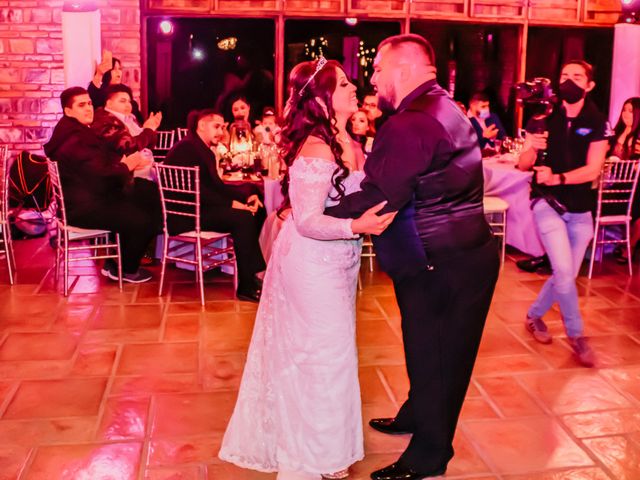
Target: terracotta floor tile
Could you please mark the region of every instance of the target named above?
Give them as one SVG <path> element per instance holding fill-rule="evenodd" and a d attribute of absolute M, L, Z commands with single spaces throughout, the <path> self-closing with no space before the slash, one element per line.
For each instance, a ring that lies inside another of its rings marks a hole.
<path fill-rule="evenodd" d="M 359 322 L 357 326 L 357 337 L 358 345 L 364 347 L 379 346 L 402 345 L 402 340 L 400 336 L 399 338 L 386 320 L 369 320 L 365 321 Z"/>
<path fill-rule="evenodd" d="M 630 441 L 625 436 L 613 436 L 600 438 L 583 440 L 585 444 L 612 473 L 617 480 L 637 480 L 640 476 L 640 446 Z"/>
<path fill-rule="evenodd" d="M 518 419 L 490 420 L 465 423 L 464 431 L 483 453 L 491 464 L 497 468 L 502 473 L 518 474 L 565 467 L 593 466 L 593 462 L 585 452 L 569 437 L 558 423 L 552 419 L 545 417 L 530 417 Z"/>
<path fill-rule="evenodd" d="M 144 394 L 156 394 L 169 393 L 192 392 L 200 390 L 197 374 L 164 374 L 144 376 L 136 376 L 116 377 L 113 382 L 110 392 L 111 395 L 125 395 L 134 396 Z"/>
<path fill-rule="evenodd" d="M 478 379 L 479 384 L 495 406 L 499 409 L 499 413 L 507 417 L 538 416 L 544 413 L 541 408 L 513 377 L 504 376 L 502 377 L 487 377 Z"/>
<path fill-rule="evenodd" d="M 166 320 L 165 329 L 163 339 L 165 341 L 172 341 L 176 342 L 183 341 L 197 341 L 199 337 L 200 325 L 200 314 L 192 314 L 190 315 L 175 315 L 169 316 Z"/>
<path fill-rule="evenodd" d="M 462 475 L 490 473 L 490 469 L 483 461 L 478 453 L 462 431 L 457 431 L 453 444 L 455 455 L 449 464 L 447 470 L 447 477 Z"/>
<path fill-rule="evenodd" d="M 560 414 L 630 407 L 629 401 L 611 387 L 594 371 L 579 370 L 579 371 L 556 372 L 552 375 L 546 374 L 526 374 L 521 377 L 523 382 L 535 396 L 554 412 Z"/>
<path fill-rule="evenodd" d="M 70 374 L 76 376 L 107 376 L 111 374 L 116 354 L 117 347 L 107 345 L 103 346 L 99 345 L 88 345 L 81 349 L 72 367 Z"/>
<path fill-rule="evenodd" d="M 460 416 L 461 421 L 498 418 L 498 415 L 491 405 L 484 399 L 480 397 L 473 398 L 469 398 L 465 399 Z"/>
<path fill-rule="evenodd" d="M 594 412 L 562 416 L 561 421 L 570 429 L 575 436 L 580 438 L 589 437 L 596 437 L 621 434 L 635 432 L 640 432 L 640 412 L 633 410 L 609 410 L 611 411 Z"/>
<path fill-rule="evenodd" d="M 637 343 L 627 335 L 610 335 L 608 336 L 596 336 L 589 339 L 590 344 L 596 355 L 597 366 L 601 368 L 626 365 L 635 365 L 640 364 L 640 349 Z"/>
<path fill-rule="evenodd" d="M 69 480 L 99 480 L 95 468 L 113 469 L 112 462 L 125 459 L 117 479 L 275 480 L 275 475 L 253 472 L 222 463 L 215 455 L 234 405 L 258 305 L 234 300 L 231 277 L 211 271 L 205 278 L 207 302 L 202 309 L 192 273 L 170 268 L 167 275 L 168 294 L 157 297 L 159 266 L 150 266 L 155 280 L 145 285 L 127 285 L 121 294 L 115 283 L 102 278 L 91 260 L 74 267 L 72 294 L 64 300 L 53 281 L 51 249 L 42 240 L 18 241 L 19 280 L 12 288 L 0 281 L 0 480 L 13 479 L 31 451 L 28 471 L 19 479 L 57 480 L 66 469 Z M 577 278 L 586 333 L 606 369 L 581 369 L 569 349 L 557 305 L 544 317 L 555 340 L 548 346 L 536 343 L 522 325 L 526 312 L 548 275 L 520 272 L 513 261 L 524 257 L 511 251 L 500 278 L 487 321 L 486 332 L 455 440 L 456 453 L 445 478 L 471 480 L 563 480 L 640 479 L 632 469 L 640 443 L 640 276 L 630 277 L 608 257 L 593 279 Z M 367 425 L 371 418 L 393 416 L 408 393 L 399 314 L 390 280 L 377 267 L 373 273 L 362 268 L 364 289 L 357 294 L 358 336 L 366 458 L 352 467 L 350 480 L 369 480 L 370 472 L 395 461 L 410 439 L 379 434 Z M 30 351 L 16 346 L 25 334 L 44 339 L 72 338 L 75 342 L 71 352 L 44 341 L 39 349 L 28 343 Z"/>
<path fill-rule="evenodd" d="M 198 365 L 198 343 L 164 343 L 162 344 L 137 344 L 127 345 L 123 347 L 117 372 L 118 375 L 135 375 L 146 374 L 153 375 L 161 373 L 188 373 L 197 371 Z"/>
<path fill-rule="evenodd" d="M 393 346 L 391 347 L 362 347 L 358 349 L 359 365 L 362 366 L 399 365 L 404 365 L 404 349 L 400 346 Z"/>
<path fill-rule="evenodd" d="M 156 401 L 152 427 L 152 434 L 155 438 L 205 434 L 213 432 L 222 431 L 226 428 L 228 419 L 231 415 L 237 396 L 235 392 L 216 392 L 214 393 L 179 394 L 174 395 L 170 394 L 158 396 Z"/>
<path fill-rule="evenodd" d="M 530 353 L 526 346 L 506 329 L 502 328 L 485 328 L 480 346 L 479 353 L 480 357 L 486 356 L 527 354 Z"/>
<path fill-rule="evenodd" d="M 383 403 L 391 401 L 384 387 L 379 375 L 378 369 L 375 367 L 369 366 L 371 367 L 360 367 L 359 374 L 361 393 L 363 399 L 363 403 Z"/>
<path fill-rule="evenodd" d="M 601 370 L 601 375 L 608 379 L 608 380 L 626 393 L 634 397 L 638 401 L 640 401 L 640 366 L 633 367 Z"/>
<path fill-rule="evenodd" d="M 181 467 L 173 467 L 147 468 L 145 473 L 144 480 L 205 480 L 205 466 L 183 466 Z"/>
<path fill-rule="evenodd" d="M 164 306 L 160 305 L 105 305 L 100 307 L 95 315 L 91 324 L 91 328 L 96 330 L 109 329 L 152 329 L 160 326 L 162 319 Z"/>
<path fill-rule="evenodd" d="M 23 419 L 49 417 L 87 416 L 97 415 L 107 381 L 103 378 L 87 378 L 85 379 L 74 379 L 31 381 L 23 381 L 3 416 L 4 419 Z"/>
<path fill-rule="evenodd" d="M 0 348 L 0 361 L 41 360 L 59 360 L 71 358 L 77 347 L 77 339 L 69 334 L 59 333 L 17 333 L 10 334 Z"/>
<path fill-rule="evenodd" d="M 96 440 L 115 441 L 120 440 L 137 439 L 141 439 L 145 437 L 146 429 L 148 418 L 150 399 L 144 397 L 138 398 L 118 397 L 108 398 L 96 436 Z"/>
<path fill-rule="evenodd" d="M 50 446 L 38 448 L 33 462 L 25 475 L 23 480 L 33 480 L 56 479 L 63 480 L 115 478 L 119 480 L 136 480 L 138 476 L 140 458 L 142 447 L 140 443 L 115 443 L 111 444 Z"/>
<path fill-rule="evenodd" d="M 23 468 L 31 452 L 31 448 L 17 445 L 0 445 L 0 480 L 16 480 Z"/>
<path fill-rule="evenodd" d="M 523 475 L 510 475 L 504 476 L 505 480 L 610 480 L 610 477 L 599 468 L 582 468 L 578 469 L 561 470 L 539 473 L 530 473 Z"/>
<path fill-rule="evenodd" d="M 227 353 L 219 356 L 216 351 L 206 351 L 202 356 L 202 365 L 200 373 L 200 383 L 204 391 L 225 390 L 238 390 L 246 361 L 246 355 L 242 353 Z"/>
<path fill-rule="evenodd" d="M 71 443 L 89 441 L 93 439 L 96 421 L 96 416 L 89 417 L 75 417 L 52 419 L 14 420 L 0 420 L 0 437 L 3 443 L 8 443 L 26 446 L 41 445 L 59 443 Z"/>
<path fill-rule="evenodd" d="M 208 435 L 191 437 L 175 438 L 152 439 L 150 443 L 147 464 L 151 466 L 170 466 L 182 464 L 205 463 L 212 463 L 218 461 L 217 456 L 221 445 L 223 432 L 213 432 Z"/>

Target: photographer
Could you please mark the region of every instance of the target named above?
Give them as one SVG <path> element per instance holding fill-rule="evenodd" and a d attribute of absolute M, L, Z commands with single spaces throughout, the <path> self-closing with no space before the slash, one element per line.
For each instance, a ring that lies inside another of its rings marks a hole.
<path fill-rule="evenodd" d="M 583 323 L 579 309 L 575 279 L 579 272 L 585 252 L 593 236 L 593 223 L 592 212 L 595 208 L 596 196 L 591 184 L 600 174 L 608 147 L 606 136 L 606 119 L 586 96 L 595 86 L 592 66 L 583 61 L 570 61 L 562 67 L 558 97 L 561 101 L 547 118 L 536 118 L 529 122 L 527 139 L 518 167 L 523 170 L 535 170 L 531 196 L 532 210 L 541 240 L 549 257 L 553 272 L 529 310 L 525 322 L 526 328 L 538 342 L 548 344 L 553 340 L 541 317 L 558 301 L 568 340 L 581 364 L 591 368 L 594 364 L 594 355 L 583 335 Z"/>

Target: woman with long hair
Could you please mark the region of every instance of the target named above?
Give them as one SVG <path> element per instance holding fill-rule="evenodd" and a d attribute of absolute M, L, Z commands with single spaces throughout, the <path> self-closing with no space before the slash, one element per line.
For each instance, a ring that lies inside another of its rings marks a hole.
<path fill-rule="evenodd" d="M 640 158 L 640 97 L 631 97 L 624 102 L 619 119 L 614 129 L 614 135 L 610 140 L 610 147 L 608 156 L 614 156 L 624 160 L 636 159 Z M 640 240 L 640 196 L 638 191 L 633 198 L 632 213 L 632 220 L 630 238 L 631 246 L 631 250 L 635 253 Z M 619 246 L 614 251 L 614 255 L 619 263 L 624 264 L 628 263 L 626 248 Z"/>
<path fill-rule="evenodd" d="M 289 170 L 283 181 L 283 191 L 292 208 L 276 241 L 264 280 L 263 290 L 236 405 L 222 443 L 219 458 L 243 467 L 265 472 L 278 472 L 278 479 L 347 478 L 349 466 L 363 458 L 363 438 L 355 334 L 355 300 L 361 249 L 360 234 L 380 234 L 393 219 L 394 213 L 377 216 L 383 202 L 356 219 L 338 219 L 323 215 L 325 207 L 336 203 L 342 196 L 358 189 L 362 176 L 348 172 L 345 159 L 353 155 L 353 144 L 346 131 L 347 121 L 357 109 L 356 88 L 348 79 L 339 63 L 321 59 L 296 65 L 290 75 L 290 95 L 286 108 L 280 148 Z"/>
<path fill-rule="evenodd" d="M 610 140 L 610 148 L 608 156 L 615 156 L 623 160 L 639 158 L 640 156 L 640 97 L 631 97 L 624 102 L 619 119 L 614 129 L 614 134 Z"/>

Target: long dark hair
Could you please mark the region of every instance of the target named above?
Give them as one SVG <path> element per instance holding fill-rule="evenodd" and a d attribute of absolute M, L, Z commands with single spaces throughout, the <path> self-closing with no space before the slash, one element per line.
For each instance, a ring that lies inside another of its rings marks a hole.
<path fill-rule="evenodd" d="M 118 64 L 121 68 L 122 64 L 121 61 L 117 58 L 116 57 L 112 57 L 112 69 L 106 72 L 103 76 L 101 84 L 101 88 L 105 88 L 111 84 L 112 75 L 112 71 L 115 67 Z"/>
<path fill-rule="evenodd" d="M 627 104 L 631 104 L 633 117 L 630 133 L 625 140 L 623 146 L 624 152 L 623 154 L 625 158 L 630 158 L 633 154 L 633 147 L 634 143 L 640 140 L 640 97 L 631 97 L 624 102 L 619 119 L 614 129 L 614 135 L 610 141 L 610 153 L 615 148 L 619 138 L 627 127 L 622 120 L 622 112 Z"/>
<path fill-rule="evenodd" d="M 309 136 L 315 136 L 328 144 L 334 156 L 337 166 L 332 178 L 332 184 L 338 193 L 332 199 L 337 200 L 343 197 L 345 192 L 343 182 L 350 172 L 342 160 L 343 150 L 337 139 L 338 132 L 332 98 L 337 85 L 337 69 L 343 69 L 337 61 L 330 60 L 315 74 L 318 60 L 299 63 L 293 68 L 289 77 L 289 97 L 285 109 L 284 126 L 281 133 L 280 149 L 282 157 L 287 167 L 287 171 L 282 182 L 282 191 L 285 199 L 278 212 L 290 207 L 289 190 L 289 169 L 297 157 L 301 148 Z M 316 100 L 321 99 L 326 109 Z"/>

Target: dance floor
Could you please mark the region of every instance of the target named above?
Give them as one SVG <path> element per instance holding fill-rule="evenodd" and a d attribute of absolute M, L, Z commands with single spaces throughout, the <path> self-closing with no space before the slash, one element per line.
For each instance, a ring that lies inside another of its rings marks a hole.
<path fill-rule="evenodd" d="M 18 283 L 10 289 L 0 261 L 0 480 L 161 480 L 260 480 L 275 479 L 275 475 L 244 471 L 216 459 L 220 441 L 235 400 L 256 309 L 253 304 L 234 301 L 230 278 L 217 273 L 207 274 L 207 306 L 201 311 L 191 273 L 170 269 L 169 293 L 159 299 L 156 282 L 137 286 L 127 285 L 121 294 L 116 284 L 100 277 L 92 264 L 74 268 L 70 298 L 64 299 L 53 282 L 51 249 L 42 240 L 17 241 Z M 640 479 L 640 275 L 629 279 L 624 268 L 607 260 L 591 281 L 580 277 L 580 300 L 586 323 L 586 332 L 598 356 L 598 369 L 579 368 L 563 336 L 559 313 L 555 310 L 547 319 L 555 339 L 551 345 L 535 344 L 523 327 L 524 312 L 547 277 L 518 271 L 510 258 L 502 271 L 474 374 L 455 440 L 456 453 L 445 478 L 561 480 Z M 390 284 L 384 275 L 363 270 L 365 288 L 358 298 L 358 338 L 364 419 L 393 415 L 407 393 L 398 311 Z M 396 460 L 409 438 L 384 436 L 365 426 L 366 459 L 352 467 L 351 479 L 367 479 L 369 472 Z"/>

